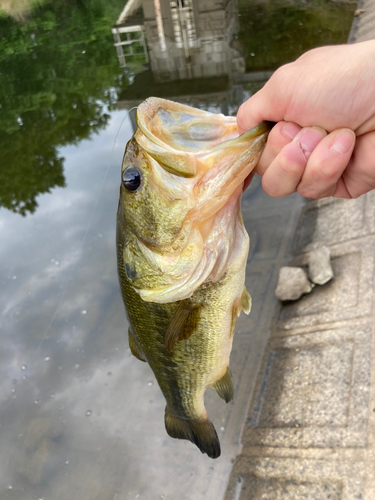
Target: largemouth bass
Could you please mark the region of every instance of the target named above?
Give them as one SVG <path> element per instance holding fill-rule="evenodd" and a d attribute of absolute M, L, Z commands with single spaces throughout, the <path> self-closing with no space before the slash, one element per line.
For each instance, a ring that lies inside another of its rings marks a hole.
<path fill-rule="evenodd" d="M 270 126 L 266 124 L 259 125 L 239 137 L 235 118 L 214 114 L 158 98 L 148 98 L 137 110 L 138 129 L 127 145 L 122 165 L 122 178 L 117 218 L 117 249 L 120 284 L 129 322 L 129 343 L 131 351 L 138 359 L 148 362 L 166 399 L 165 424 L 167 432 L 171 437 L 190 440 L 212 459 L 220 456 L 220 444 L 216 431 L 205 410 L 203 394 L 210 385 L 226 403 L 233 399 L 234 393 L 229 364 L 234 329 L 241 310 L 249 314 L 252 301 L 244 286 L 249 239 L 242 221 L 240 202 L 244 181 L 256 165 L 265 144 Z"/>

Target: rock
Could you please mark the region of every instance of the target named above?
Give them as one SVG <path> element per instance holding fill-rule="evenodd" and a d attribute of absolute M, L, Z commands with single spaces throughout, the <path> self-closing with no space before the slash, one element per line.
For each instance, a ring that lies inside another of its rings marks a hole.
<path fill-rule="evenodd" d="M 304 294 L 311 292 L 313 286 L 308 279 L 306 272 L 302 268 L 294 267 L 281 267 L 279 273 L 279 278 L 277 287 L 275 293 L 277 298 L 282 301 L 291 300 L 297 300 Z"/>
<path fill-rule="evenodd" d="M 330 251 L 327 247 L 323 246 L 310 252 L 308 259 L 308 271 L 309 277 L 312 282 L 316 284 L 322 285 L 330 281 L 333 277 L 333 271 L 330 262 Z"/>

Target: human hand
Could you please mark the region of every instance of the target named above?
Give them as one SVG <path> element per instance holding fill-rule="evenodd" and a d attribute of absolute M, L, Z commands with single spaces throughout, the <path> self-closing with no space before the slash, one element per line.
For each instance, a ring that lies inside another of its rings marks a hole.
<path fill-rule="evenodd" d="M 272 196 L 285 196 L 296 191 L 309 198 L 321 198 L 327 196 L 355 198 L 375 187 L 375 40 L 357 44 L 323 47 L 308 52 L 294 62 L 279 68 L 261 90 L 241 106 L 237 116 L 238 127 L 241 133 L 264 120 L 279 122 L 272 130 L 256 171 L 263 176 L 262 184 L 266 192 Z"/>

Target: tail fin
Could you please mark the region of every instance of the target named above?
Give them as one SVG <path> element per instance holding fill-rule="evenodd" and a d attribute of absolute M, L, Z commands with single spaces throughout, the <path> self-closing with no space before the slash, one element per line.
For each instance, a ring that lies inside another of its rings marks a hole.
<path fill-rule="evenodd" d="M 202 453 L 206 453 L 211 458 L 218 458 L 221 452 L 220 447 L 220 443 L 215 429 L 211 421 L 207 418 L 205 419 L 187 420 L 173 416 L 166 407 L 165 412 L 165 424 L 167 432 L 172 438 L 185 439 L 189 440 L 197 446 Z"/>

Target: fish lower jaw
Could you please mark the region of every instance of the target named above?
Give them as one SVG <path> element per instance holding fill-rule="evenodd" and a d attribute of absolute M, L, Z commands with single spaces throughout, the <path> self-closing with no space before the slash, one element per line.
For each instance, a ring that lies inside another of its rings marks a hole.
<path fill-rule="evenodd" d="M 223 232 L 222 238 L 214 242 L 209 239 L 204 243 L 202 249 L 198 258 L 193 261 L 190 270 L 189 265 L 185 263 L 183 272 L 180 276 L 175 271 L 170 274 L 170 284 L 159 288 L 146 289 L 140 288 L 136 290 L 140 297 L 147 302 L 166 303 L 180 301 L 191 297 L 194 293 L 202 284 L 210 282 L 218 282 L 227 272 L 234 273 L 238 272 L 245 267 L 249 245 L 249 240 L 247 234 L 242 225 L 241 221 L 238 220 L 233 223 L 228 239 Z M 164 272 L 167 277 L 169 272 Z"/>
<path fill-rule="evenodd" d="M 158 255 L 158 265 L 164 276 L 169 277 L 169 284 L 159 288 L 145 289 L 136 289 L 143 300 L 150 302 L 163 303 L 173 302 L 190 298 L 193 294 L 203 283 L 219 281 L 228 271 L 233 272 L 242 269 L 246 262 L 249 245 L 248 237 L 243 225 L 240 210 L 241 185 L 222 207 L 209 219 L 200 224 L 193 224 L 189 239 L 185 247 L 177 258 L 172 259 L 167 255 Z M 149 255 L 150 260 L 154 257 Z"/>

